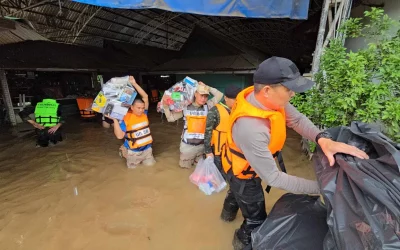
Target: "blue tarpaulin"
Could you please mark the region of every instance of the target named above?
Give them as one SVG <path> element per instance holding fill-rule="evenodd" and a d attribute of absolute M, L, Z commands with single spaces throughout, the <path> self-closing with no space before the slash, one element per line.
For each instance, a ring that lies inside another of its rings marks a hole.
<path fill-rule="evenodd" d="M 73 0 L 76 2 L 112 8 L 137 9 L 155 8 L 175 12 L 189 13 L 206 15 L 221 16 L 231 16 L 253 18 L 279 18 L 302 19 L 307 19 L 308 16 L 309 0 L 114 0 Z"/>

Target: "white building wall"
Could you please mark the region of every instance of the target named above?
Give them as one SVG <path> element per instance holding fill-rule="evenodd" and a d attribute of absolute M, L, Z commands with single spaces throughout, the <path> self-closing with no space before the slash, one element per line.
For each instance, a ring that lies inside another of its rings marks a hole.
<path fill-rule="evenodd" d="M 370 4 L 384 4 L 383 8 L 386 14 L 393 19 L 398 20 L 400 20 L 400 0 L 368 0 L 363 2 Z M 355 51 L 366 46 L 366 41 L 365 43 L 364 39 L 358 38 L 348 38 L 345 43 L 345 46 L 350 50 Z M 365 5 L 361 5 L 351 10 L 351 17 L 363 17 L 363 15 L 364 11 L 369 10 L 371 8 Z"/>

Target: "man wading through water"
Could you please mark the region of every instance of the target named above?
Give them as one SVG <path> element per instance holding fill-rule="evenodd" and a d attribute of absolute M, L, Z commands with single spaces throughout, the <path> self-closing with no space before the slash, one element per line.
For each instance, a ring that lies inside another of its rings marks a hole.
<path fill-rule="evenodd" d="M 34 97 L 31 104 L 23 109 L 19 114 L 22 120 L 27 122 L 31 124 L 35 129 L 37 136 L 36 147 L 46 147 L 50 145 L 54 145 L 63 140 L 62 133 L 60 128 L 65 122 L 62 117 L 60 105 L 55 99 L 47 98 L 39 94 Z M 30 117 L 34 114 L 34 118 Z"/>
<path fill-rule="evenodd" d="M 235 85 L 230 85 L 225 88 L 224 95 L 224 103 L 220 103 L 216 104 L 213 108 L 211 108 L 207 115 L 204 143 L 206 157 L 214 157 L 214 162 L 217 167 L 224 176 L 225 174 L 222 170 L 221 156 L 220 158 L 223 145 L 226 143 L 226 139 L 229 122 L 229 116 L 233 105 L 234 105 L 236 97 L 242 89 Z"/>
<path fill-rule="evenodd" d="M 244 249 L 251 245 L 251 232 L 263 223 L 266 218 L 264 192 L 261 184 L 261 180 L 265 181 L 268 185 L 294 193 L 316 194 L 320 192 L 317 182 L 289 175 L 278 170 L 274 157 L 283 147 L 286 137 L 286 126 L 293 129 L 302 136 L 319 144 L 329 161 L 331 166 L 334 164 L 334 154 L 339 153 L 349 154 L 364 159 L 368 157 L 364 152 L 353 146 L 331 140 L 331 136 L 325 132 L 321 132 L 310 120 L 296 110 L 289 102 L 294 95 L 309 90 L 315 83 L 301 76 L 297 67 L 293 62 L 287 59 L 278 57 L 271 57 L 260 64 L 253 76 L 254 86 L 244 90 L 238 95 L 230 116 L 227 137 L 227 141 L 221 156 L 223 168 L 227 176 L 230 188 L 224 204 L 222 213 L 228 217 L 234 219 L 239 207 L 242 213 L 244 220 L 240 228 L 236 230 L 234 234 L 233 245 L 235 250 Z"/>
<path fill-rule="evenodd" d="M 221 92 L 204 84 L 203 82 L 199 82 L 195 94 L 194 102 L 184 109 L 183 112 L 172 112 L 167 105 L 163 105 L 164 112 L 169 123 L 175 121 L 183 117 L 184 119 L 184 129 L 182 135 L 182 140 L 180 146 L 180 157 L 179 166 L 182 168 L 190 168 L 196 165 L 199 159 L 204 156 L 204 136 L 206 125 L 206 119 L 208 110 L 215 106 L 222 99 L 223 95 Z M 210 93 L 214 96 L 209 101 L 208 99 Z"/>
<path fill-rule="evenodd" d="M 126 114 L 123 120 L 119 122 L 117 119 L 113 118 L 113 127 L 115 136 L 119 139 L 125 139 L 124 143 L 120 148 L 120 155 L 126 159 L 127 167 L 131 169 L 135 168 L 139 165 L 150 166 L 154 165 L 156 162 L 153 156 L 152 149 L 152 144 L 153 140 L 149 126 L 148 113 L 148 109 L 149 105 L 148 96 L 144 90 L 137 84 L 133 76 L 129 76 L 129 81 L 136 90 L 142 99 L 138 97 L 136 98 L 131 106 L 131 111 Z M 111 119 L 108 115 L 104 117 Z"/>

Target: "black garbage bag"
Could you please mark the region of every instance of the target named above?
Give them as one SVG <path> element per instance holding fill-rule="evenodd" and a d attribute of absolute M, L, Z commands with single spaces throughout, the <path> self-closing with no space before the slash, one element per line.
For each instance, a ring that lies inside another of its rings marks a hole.
<path fill-rule="evenodd" d="M 357 250 L 400 249 L 400 175 L 399 171 L 400 163 L 400 145 L 396 144 L 377 130 L 373 129 L 371 125 L 360 123 L 354 123 L 349 127 L 341 127 L 329 129 L 335 140 L 355 146 L 363 150 L 369 155 L 370 159 L 363 160 L 347 155 L 338 154 L 335 156 L 336 162 L 334 166 L 330 167 L 327 159 L 319 147 L 314 157 L 314 165 L 320 187 L 327 209 L 327 222 L 329 230 L 324 243 L 324 250 L 338 249 L 343 250 Z"/>
<path fill-rule="evenodd" d="M 290 194 L 285 194 L 277 201 L 267 219 L 262 225 L 252 232 L 252 244 L 253 250 L 264 250 L 268 249 L 281 250 L 303 250 L 322 249 L 323 245 L 324 239 L 328 231 L 328 227 L 326 223 L 326 209 L 321 203 L 318 196 L 314 196 Z"/>

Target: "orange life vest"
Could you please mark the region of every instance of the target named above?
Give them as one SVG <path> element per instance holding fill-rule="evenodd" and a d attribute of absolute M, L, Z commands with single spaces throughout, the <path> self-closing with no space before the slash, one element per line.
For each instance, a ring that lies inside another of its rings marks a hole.
<path fill-rule="evenodd" d="M 124 120 L 126 127 L 126 134 L 125 138 L 128 142 L 130 149 L 134 149 L 145 146 L 151 143 L 152 143 L 153 140 L 150 132 L 149 123 L 147 115 L 143 114 L 139 116 L 136 115 L 132 113 L 127 113 L 124 118 Z"/>
<path fill-rule="evenodd" d="M 204 140 L 205 129 L 206 127 L 206 122 L 208 111 L 208 107 L 207 105 L 203 105 L 202 110 L 198 110 L 198 108 L 192 105 L 190 105 L 183 111 L 184 117 L 184 122 L 185 120 L 183 135 L 183 141 L 186 143 L 190 142 L 193 139 L 197 139 Z"/>
<path fill-rule="evenodd" d="M 214 146 L 214 155 L 219 156 L 221 155 L 222 149 L 227 139 L 227 134 L 229 127 L 229 113 L 227 109 L 227 108 L 220 104 L 216 104 L 219 113 L 220 121 L 218 125 L 212 132 L 212 134 L 211 145 Z"/>
<path fill-rule="evenodd" d="M 233 141 L 232 134 L 232 128 L 237 119 L 244 117 L 253 117 L 263 119 L 268 119 L 270 122 L 270 140 L 268 148 L 273 155 L 280 151 L 283 147 L 286 137 L 286 129 L 285 112 L 283 108 L 277 111 L 271 111 L 260 109 L 247 102 L 246 97 L 254 91 L 254 87 L 249 87 L 239 93 L 236 99 L 236 102 L 231 112 L 228 128 L 227 136 L 227 140 L 221 155 L 223 168 L 226 173 L 232 169 L 233 174 L 240 179 L 250 179 L 258 176 L 251 167 L 242 152 Z"/>

